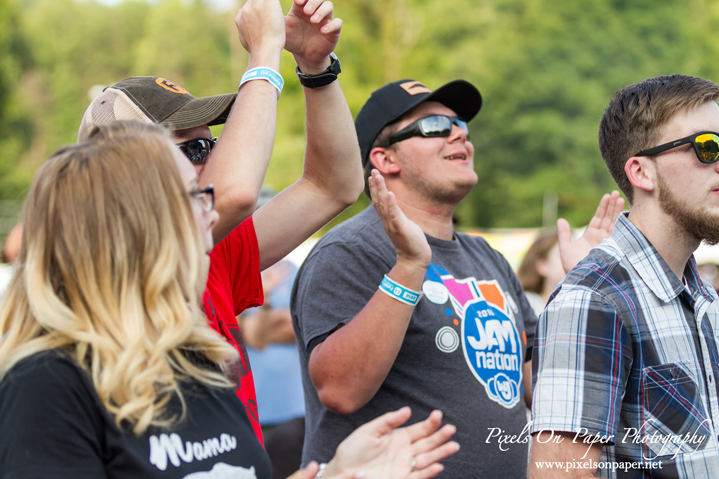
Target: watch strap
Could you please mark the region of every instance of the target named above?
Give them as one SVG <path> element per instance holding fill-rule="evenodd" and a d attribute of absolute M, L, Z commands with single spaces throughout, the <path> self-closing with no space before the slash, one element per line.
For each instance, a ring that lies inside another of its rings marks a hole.
<path fill-rule="evenodd" d="M 298 66 L 295 68 L 300 82 L 304 87 L 311 88 L 316 88 L 328 85 L 336 80 L 339 73 L 341 73 L 341 66 L 338 58 L 334 53 L 330 53 L 331 65 L 324 71 L 317 74 L 308 74 L 302 73 Z"/>

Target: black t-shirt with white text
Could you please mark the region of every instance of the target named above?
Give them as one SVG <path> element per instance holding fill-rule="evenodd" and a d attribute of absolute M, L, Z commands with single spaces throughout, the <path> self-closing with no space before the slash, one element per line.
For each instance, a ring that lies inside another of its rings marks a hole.
<path fill-rule="evenodd" d="M 196 382 L 181 382 L 180 386 L 186 402 L 186 417 L 168 430 L 152 427 L 140 436 L 116 425 L 112 416 L 102 404 L 88 374 L 71 359 L 56 350 L 34 355 L 18 363 L 0 383 L 0 477 L 10 479 L 34 477 L 48 478 L 132 478 L 221 479 L 227 477 L 242 479 L 268 479 L 272 476 L 270 462 L 233 390 L 209 387 Z M 179 412 L 179 400 L 176 396 L 170 403 L 170 410 Z"/>

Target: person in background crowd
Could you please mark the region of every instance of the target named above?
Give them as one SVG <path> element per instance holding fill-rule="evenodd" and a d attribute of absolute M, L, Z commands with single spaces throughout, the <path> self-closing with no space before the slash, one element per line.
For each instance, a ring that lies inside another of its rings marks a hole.
<path fill-rule="evenodd" d="M 213 245 L 212 229 L 218 220 L 212 188 L 200 189 L 194 170 L 160 127 L 134 122 L 119 122 L 96 128 L 85 143 L 61 149 L 50 158 L 34 178 L 23 213 L 24 234 L 17 269 L 0 312 L 0 402 L 0 477 L 107 478 L 217 478 L 270 479 L 272 467 L 224 371 L 237 351 L 208 326 L 196 300 L 203 292 Z M 379 478 L 432 477 L 442 470 L 438 461 L 457 450 L 457 443 L 447 442 L 455 429 L 449 425 L 437 430 L 442 415 L 436 410 L 424 422 L 397 430 L 410 416 L 408 407 L 386 415 L 358 429 L 338 448 L 336 456 L 321 471 L 322 478 L 374 477 Z M 291 479 L 311 479 L 319 471 L 316 462 Z"/>
<path fill-rule="evenodd" d="M 283 479 L 300 467 L 304 434 L 304 401 L 299 359 L 290 312 L 290 294 L 298 268 L 285 258 L 262 272 L 262 283 L 265 297 L 263 306 L 245 310 L 239 319 L 253 372 L 259 406 L 259 416 L 265 442 L 265 448 L 273 465 L 273 479 Z M 262 189 L 257 207 L 262 206 L 275 196 L 274 190 L 265 185 Z"/>
<path fill-rule="evenodd" d="M 441 405 L 449 421 L 457 425 L 462 450 L 445 462 L 445 478 L 494 477 L 520 478 L 526 476 L 527 444 L 504 444 L 501 450 L 496 438 L 487 437 L 496 427 L 502 434 L 519 436 L 526 424 L 526 409 L 521 392 L 522 379 L 531 365 L 526 345 L 533 342 L 532 331 L 525 331 L 525 321 L 534 322 L 534 315 L 508 262 L 483 239 L 454 232 L 451 219 L 457 205 L 478 181 L 473 166 L 474 151 L 467 124 L 480 110 L 481 98 L 476 88 L 464 80 L 453 81 L 434 91 L 416 80 L 398 80 L 375 91 L 360 111 L 355 122 L 373 205 L 323 236 L 301 267 L 292 294 L 293 325 L 298 338 L 306 403 L 306 429 L 303 461 L 329 458 L 337 444 L 359 424 L 406 403 L 422 415 Z M 590 240 L 607 236 L 617 213 L 618 193 L 604 198 L 585 237 L 564 249 L 580 258 L 588 252 Z"/>
<path fill-rule="evenodd" d="M 199 176 L 200 188 L 214 184 L 220 218 L 213 231 L 214 247 L 203 307 L 210 324 L 228 340 L 241 355 L 234 373 L 241 385 L 236 392 L 246 407 L 258 438 L 262 439 L 251 367 L 236 317 L 246 308 L 260 305 L 263 300 L 260 272 L 281 259 L 345 208 L 355 202 L 362 189 L 362 173 L 359 164 L 359 151 L 350 112 L 336 78 L 340 71 L 338 58 L 332 53 L 340 37 L 342 21 L 334 16 L 331 2 L 296 0 L 285 17 L 278 0 L 248 0 L 238 13 L 236 22 L 241 43 L 249 52 L 249 66 L 237 93 L 197 99 L 178 85 L 157 77 L 136 77 L 123 80 L 109 87 L 90 104 L 82 120 L 77 140 L 84 141 L 94 126 L 118 119 L 131 119 L 160 124 L 172 130 L 172 139 L 193 164 Z M 306 106 L 307 144 L 302 177 L 255 212 L 255 207 L 273 147 L 278 99 L 283 81 L 277 72 L 283 47 L 294 55 L 305 94 Z M 222 137 L 215 144 L 208 126 L 226 122 Z"/>
<path fill-rule="evenodd" d="M 16 265 L 21 242 L 23 229 L 22 224 L 17 224 L 9 232 L 2 251 L 3 260 L 0 266 L 0 299 L 2 299 L 8 286 Z"/>
<path fill-rule="evenodd" d="M 617 91 L 604 113 L 599 126 L 599 149 L 612 176 L 632 206 L 618 218 L 612 236 L 596 248 L 566 276 L 539 319 L 535 343 L 534 386 L 531 433 L 535 435 L 530 464 L 531 478 L 629 477 L 676 478 L 719 478 L 719 443 L 716 419 L 719 415 L 717 327 L 719 323 L 718 297 L 713 287 L 701 280 L 692 254 L 703 240 L 715 245 L 719 240 L 719 88 L 714 82 L 679 74 L 651 78 Z M 546 461 L 565 464 L 564 468 L 546 468 Z"/>
<path fill-rule="evenodd" d="M 517 274 L 527 299 L 535 314 L 539 315 L 542 311 L 555 287 L 562 280 L 566 274 L 562 265 L 558 242 L 558 236 L 557 231 L 541 234 L 533 243 L 527 251 L 518 269 Z"/>

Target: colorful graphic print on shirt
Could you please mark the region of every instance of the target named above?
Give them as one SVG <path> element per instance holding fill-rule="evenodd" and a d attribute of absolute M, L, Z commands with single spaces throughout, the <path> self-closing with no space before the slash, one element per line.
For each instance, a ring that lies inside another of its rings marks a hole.
<path fill-rule="evenodd" d="M 422 289 L 426 299 L 436 304 L 451 304 L 445 311 L 448 315 L 454 313 L 459 319 L 454 322 L 456 326 L 460 326 L 460 334 L 450 326 L 441 327 L 435 337 L 435 344 L 442 352 L 453 353 L 461 343 L 465 359 L 473 375 L 484 387 L 487 394 L 490 399 L 508 409 L 514 407 L 520 400 L 522 393 L 522 353 L 527 336 L 520 337 L 516 324 L 515 314 L 517 307 L 511 297 L 503 292 L 497 281 L 478 281 L 473 277 L 458 279 L 438 265 L 431 263 L 428 269 Z"/>

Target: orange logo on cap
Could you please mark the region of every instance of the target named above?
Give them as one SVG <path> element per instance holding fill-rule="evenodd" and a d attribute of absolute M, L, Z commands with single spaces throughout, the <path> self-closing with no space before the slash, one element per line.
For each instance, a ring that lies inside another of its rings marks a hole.
<path fill-rule="evenodd" d="M 183 94 L 190 93 L 178 85 L 175 84 L 163 78 L 157 78 L 155 82 L 160 86 L 165 89 L 174 93 Z"/>
<path fill-rule="evenodd" d="M 414 81 L 406 82 L 398 85 L 406 91 L 411 95 L 415 95 L 421 93 L 431 93 L 431 90 L 429 89 L 420 82 Z"/>

